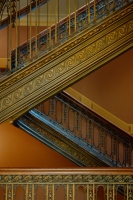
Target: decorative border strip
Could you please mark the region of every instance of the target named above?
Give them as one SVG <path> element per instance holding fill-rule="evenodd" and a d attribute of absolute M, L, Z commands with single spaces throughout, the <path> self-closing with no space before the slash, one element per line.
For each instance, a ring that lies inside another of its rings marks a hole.
<path fill-rule="evenodd" d="M 80 184 L 78 183 L 87 184 L 106 184 L 104 185 L 111 184 L 116 184 L 120 185 L 127 184 L 133 184 L 133 175 L 115 175 L 117 176 L 111 175 L 80 175 L 82 174 L 77 175 L 73 174 L 75 175 L 69 174 L 71 175 L 44 175 L 38 174 L 40 175 L 0 175 L 0 184 L 15 184 L 19 183 L 24 184 L 29 184 L 33 183 L 47 185 L 52 183 L 53 184 L 60 183 L 66 184 L 68 183 L 73 184 L 71 183 Z"/>
<path fill-rule="evenodd" d="M 0 104 L 0 111 L 4 110 L 10 106 L 21 100 L 34 92 L 36 92 L 39 88 L 57 78 L 61 75 L 67 72 L 78 65 L 79 65 L 87 59 L 89 59 L 102 50 L 106 48 L 112 44 L 133 31 L 133 20 L 130 20 L 129 22 L 121 26 L 115 30 L 104 36 L 79 52 L 65 60 L 65 61 L 61 63 L 49 70 L 45 72 L 31 81 L 25 84 L 10 94 L 6 96 L 1 100 Z M 41 65 L 43 66 L 46 61 L 43 63 L 42 61 Z"/>
<path fill-rule="evenodd" d="M 130 5 L 130 6 L 120 12 L 114 16 L 108 19 L 103 23 L 96 27 L 91 30 L 87 30 L 87 34 L 86 32 L 84 35 L 77 37 L 76 35 L 76 39 L 72 38 L 72 42 L 71 43 L 68 39 L 65 46 L 65 42 L 63 46 L 64 47 L 60 47 L 59 50 L 55 51 L 49 55 L 49 53 L 48 54 L 49 56 L 48 57 L 46 53 L 42 58 L 40 57 L 37 61 L 37 65 L 36 62 L 30 63 L 29 66 L 25 67 L 28 69 L 22 69 L 22 73 L 20 70 L 20 73 L 16 75 L 14 73 L 14 77 L 11 77 L 11 80 L 4 80 L 2 84 L 4 85 L 2 86 L 0 86 L 0 90 L 3 90 L 8 87 L 15 83 L 21 79 L 41 68 L 42 68 L 42 66 L 47 64 L 53 60 L 64 54 L 74 48 L 78 45 L 84 42 L 92 37 L 96 35 L 100 32 L 107 28 L 115 23 L 120 19 L 133 12 L 133 5 Z M 41 59 L 43 60 L 39 61 Z"/>

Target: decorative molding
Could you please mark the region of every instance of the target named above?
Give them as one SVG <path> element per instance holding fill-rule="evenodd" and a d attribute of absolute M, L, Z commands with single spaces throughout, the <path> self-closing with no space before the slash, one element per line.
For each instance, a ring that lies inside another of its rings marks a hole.
<path fill-rule="evenodd" d="M 76 38 L 69 40 L 60 48 L 52 51 L 36 60 L 25 68 L 12 75 L 7 79 L 2 81 L 0 86 L 1 94 L 0 107 L 1 117 L 0 122 L 5 120 L 14 115 L 13 119 L 17 118 L 25 112 L 33 107 L 40 102 L 52 95 L 63 89 L 71 84 L 75 81 L 89 73 L 119 54 L 132 46 L 132 40 L 133 22 L 132 15 L 133 5 L 131 5 L 125 9 L 121 12 L 114 15 L 103 23 L 90 30 L 85 31 L 85 33 L 79 34 Z"/>
<path fill-rule="evenodd" d="M 80 174 L 66 174 L 68 175 L 63 174 L 63 173 L 59 175 L 55 174 L 50 175 L 47 171 L 48 175 L 41 175 L 39 172 L 39 175 L 34 175 L 36 174 L 30 175 L 23 175 L 19 174 L 11 175 L 13 174 L 7 175 L 0 175 L 0 183 L 3 184 L 16 183 L 26 184 L 33 183 L 46 185 L 53 184 L 59 184 L 63 183 L 65 184 L 70 183 L 68 184 L 78 183 L 82 185 L 87 184 L 101 184 L 99 185 L 106 184 L 104 185 L 111 184 L 117 184 L 121 186 L 122 185 L 126 183 L 130 185 L 131 184 L 133 184 L 133 175 L 124 175 L 126 174 L 119 175 L 113 176 L 115 175 L 102 175 L 104 174 L 98 175 L 93 175 L 93 173 L 90 175 L 89 173 L 88 175 L 83 173 L 83 176 L 80 172 Z M 75 171 L 77 171 L 76 169 Z"/>
<path fill-rule="evenodd" d="M 101 24 L 97 26 L 95 27 L 97 28 L 92 28 L 91 30 L 85 31 L 85 34 L 78 36 L 72 38 L 72 41 L 68 42 L 70 41 L 68 40 L 65 45 L 65 42 L 63 46 L 59 47 L 59 50 L 55 48 L 52 53 L 47 53 L 32 63 L 30 63 L 28 67 L 28 64 L 27 67 L 22 69 L 19 74 L 13 74 L 14 76 L 9 77 L 8 80 L 4 80 L 0 87 L 0 90 L 3 90 L 8 87 L 15 83 L 21 79 L 25 78 L 28 75 L 41 68 L 42 68 L 42 66 L 47 64 L 54 59 L 55 59 L 62 55 L 71 50 L 78 45 L 89 39 L 90 39 L 102 31 L 103 31 L 112 25 L 117 22 L 122 18 L 127 15 L 133 12 L 133 5 L 129 6 L 129 7 L 115 15 L 115 16 L 110 18 Z M 109 43 L 107 46 L 114 42 L 115 41 L 121 37 L 122 37 L 121 32 L 122 31 L 121 28 L 118 31 L 119 37 L 115 40 L 114 35 L 116 31 L 108 34 L 107 39 L 111 40 L 107 43 Z M 131 32 L 133 28 L 132 25 L 132 19 L 131 21 L 131 26 L 129 23 L 129 32 Z M 97 43 L 97 44 L 102 45 L 102 41 L 100 41 L 101 39 Z M 92 47 L 97 45 L 95 45 L 93 45 L 89 48 L 93 50 L 94 48 Z M 100 50 L 100 46 L 99 47 L 96 51 Z M 125 30 L 124 28 L 123 32 Z M 95 53 L 97 52 L 92 52 Z M 44 59 L 45 57 L 45 61 Z M 37 65 L 36 63 L 37 61 Z"/>
<path fill-rule="evenodd" d="M 29 133 L 33 136 L 40 140 L 44 143 L 60 153 L 70 159 L 74 162 L 80 166 L 92 167 L 96 167 L 100 166 L 104 167 L 105 166 L 107 167 L 108 165 L 106 164 L 97 157 L 93 155 L 74 143 L 73 141 L 68 138 L 67 138 L 58 132 L 54 130 L 45 124 L 43 123 L 38 119 L 29 114 L 25 115 L 27 116 L 24 116 L 17 121 L 17 125 Z"/>

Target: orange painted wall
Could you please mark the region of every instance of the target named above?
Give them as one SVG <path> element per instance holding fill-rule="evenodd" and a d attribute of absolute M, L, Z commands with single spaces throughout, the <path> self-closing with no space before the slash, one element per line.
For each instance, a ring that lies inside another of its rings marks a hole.
<path fill-rule="evenodd" d="M 80 93 L 88 98 L 111 113 L 127 123 L 132 124 L 133 122 L 133 48 L 119 56 L 115 59 L 111 61 L 94 72 L 90 74 L 84 78 L 73 85 L 71 87 L 76 90 Z"/>
<path fill-rule="evenodd" d="M 7 40 L 8 42 L 7 37 L 7 28 L 2 28 L 4 29 L 0 30 L 0 58 L 6 58 L 7 56 Z M 20 44 L 25 43 L 23 42 L 27 41 L 27 27 L 23 26 L 21 26 L 20 29 L 20 36 L 19 34 L 20 40 Z M 12 49 L 14 49 L 16 44 L 15 41 L 16 43 L 16 28 L 13 28 L 12 31 Z M 36 31 L 35 27 L 32 27 L 31 31 L 31 35 L 32 37 L 35 36 L 36 32 Z M 39 32 L 44 30 L 47 27 L 40 27 L 40 31 Z M 29 35 L 29 32 L 28 33 Z"/>
<path fill-rule="evenodd" d="M 72 162 L 55 151 L 42 143 L 25 132 L 15 127 L 9 123 L 7 122 L 3 122 L 5 123 L 0 124 L 0 167 L 11 167 L 9 168 L 18 167 L 23 167 L 28 168 L 26 167 L 47 168 L 59 168 L 76 167 L 77 165 Z"/>

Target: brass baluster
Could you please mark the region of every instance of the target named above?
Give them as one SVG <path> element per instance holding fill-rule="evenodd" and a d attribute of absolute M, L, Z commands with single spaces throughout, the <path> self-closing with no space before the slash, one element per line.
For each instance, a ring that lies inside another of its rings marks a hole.
<path fill-rule="evenodd" d="M 75 200 L 75 185 L 73 183 L 73 189 L 72 187 L 73 193 L 73 198 L 71 199 Z"/>
<path fill-rule="evenodd" d="M 95 199 L 94 186 L 95 185 L 90 184 L 88 185 L 87 186 L 87 196 L 88 196 L 87 200 L 95 200 L 94 197 Z"/>
<path fill-rule="evenodd" d="M 30 42 L 29 47 L 29 54 L 30 60 L 32 57 L 32 53 L 31 55 L 32 50 L 31 47 L 32 39 L 31 34 L 32 36 L 32 29 L 31 31 L 32 23 L 32 11 L 31 4 L 32 0 L 30 0 L 30 31 L 29 36 L 30 34 L 29 39 L 29 44 Z"/>
<path fill-rule="evenodd" d="M 77 28 L 77 16 L 78 18 L 77 13 L 77 0 L 74 0 L 74 32 L 76 32 Z"/>
<path fill-rule="evenodd" d="M 112 185 L 107 185 L 107 200 L 115 200 L 115 193 L 114 184 Z"/>
<path fill-rule="evenodd" d="M 88 8 L 86 9 L 86 16 L 88 20 L 88 25 L 90 25 L 90 0 L 87 0 L 86 7 Z M 89 11 L 87 12 L 87 11 Z M 88 16 L 88 17 L 87 16 Z"/>
<path fill-rule="evenodd" d="M 38 53 L 39 55 L 40 49 L 40 0 L 38 0 L 38 27 L 37 31 L 38 31 L 37 35 L 38 35 L 37 41 Z"/>
<path fill-rule="evenodd" d="M 49 200 L 48 191 L 48 185 L 46 185 L 46 200 Z"/>
<path fill-rule="evenodd" d="M 54 184 L 52 184 L 52 200 L 54 200 L 54 194 L 55 196 L 54 191 Z"/>
<path fill-rule="evenodd" d="M 15 15 L 16 21 L 15 19 L 16 26 L 15 27 L 16 35 L 15 40 L 16 38 L 15 45 L 16 50 L 15 53 L 15 58 L 16 56 L 15 63 L 15 69 L 18 65 L 18 50 L 17 52 L 18 44 L 18 26 L 17 13 L 17 0 L 16 0 L 15 5 L 16 10 L 15 8 L 15 13 L 16 17 Z"/>
<path fill-rule="evenodd" d="M 71 23 L 70 10 L 70 0 L 68 0 L 68 36 L 70 36 L 71 32 Z"/>
<path fill-rule="evenodd" d="M 51 1 L 47 2 L 49 3 L 49 19 L 50 17 L 49 22 L 49 44 L 51 48 L 52 43 L 51 42 L 51 25 L 52 25 L 51 21 L 52 11 L 52 6 L 51 8 L 52 4 L 51 6 Z"/>
<path fill-rule="evenodd" d="M 9 5 L 7 7 L 8 20 L 7 33 L 7 69 L 9 69 L 10 71 L 11 67 L 11 60 L 10 53 L 11 55 L 10 44 L 10 2 Z"/>
<path fill-rule="evenodd" d="M 96 0 L 94 0 L 94 24 L 96 21 Z"/>
<path fill-rule="evenodd" d="M 35 28 L 36 30 L 35 29 L 36 34 L 35 39 L 35 53 L 37 57 L 38 49 L 38 9 L 37 0 L 36 1 L 35 4 L 36 2 L 35 8 L 36 6 L 35 15 Z"/>
<path fill-rule="evenodd" d="M 10 0 L 10 23 L 9 28 L 10 26 L 9 31 L 9 45 L 10 59 L 9 57 L 10 61 L 10 71 L 12 68 L 12 52 L 11 54 L 12 50 L 12 3 Z"/>
<path fill-rule="evenodd" d="M 30 200 L 34 200 L 35 194 L 34 188 L 34 184 L 32 184 L 32 199 Z"/>
<path fill-rule="evenodd" d="M 57 38 L 58 30 L 57 24 L 58 22 L 58 0 L 55 0 L 55 44 L 57 44 L 58 36 Z"/>
<path fill-rule="evenodd" d="M 26 191 L 25 196 L 26 196 L 25 200 L 28 200 L 28 185 L 26 185 L 26 189 L 25 193 Z"/>
<path fill-rule="evenodd" d="M 28 56 L 29 46 L 29 26 L 28 28 L 29 24 L 29 14 L 27 12 L 27 45 L 26 49 L 27 49 L 26 53 L 25 57 L 26 55 L 26 62 L 28 60 Z M 27 0 L 27 5 L 28 7 L 29 0 Z"/>
<path fill-rule="evenodd" d="M 22 62 L 20 52 L 20 26 L 21 28 L 20 19 L 20 1 L 18 1 L 18 5 L 19 3 L 18 8 L 18 19 L 19 17 L 18 22 L 18 63 L 20 66 Z"/>

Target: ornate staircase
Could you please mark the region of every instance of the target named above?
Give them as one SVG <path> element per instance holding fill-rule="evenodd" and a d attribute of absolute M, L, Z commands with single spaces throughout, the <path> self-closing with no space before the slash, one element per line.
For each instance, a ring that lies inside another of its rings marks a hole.
<path fill-rule="evenodd" d="M 64 92 L 62 92 L 50 99 L 42 103 L 32 110 L 31 110 L 22 117 L 18 119 L 15 123 L 16 125 L 49 146 L 70 159 L 74 162 L 80 166 L 85 166 L 89 167 L 100 166 L 125 167 L 133 167 L 133 138 L 129 135 L 105 119 L 101 117 L 93 111 L 89 109 L 82 104 L 72 98 L 71 96 Z"/>
<path fill-rule="evenodd" d="M 73 83 L 87 74 L 88 74 L 100 67 L 105 63 L 112 59 L 121 53 L 132 47 L 132 29 L 133 21 L 132 16 L 133 8 L 132 1 L 125 6 L 119 10 L 117 9 L 99 22 L 99 18 L 96 22 L 95 20 L 94 26 L 89 26 L 81 31 L 76 33 L 65 41 L 44 54 L 28 63 L 26 67 L 24 67 L 20 70 L 15 70 L 15 72 L 9 75 L 2 80 L 1 79 L 0 86 L 1 97 L 0 102 L 0 122 L 10 119 L 11 121 L 16 119 L 26 112 L 34 107 L 41 102 L 72 84 Z"/>

